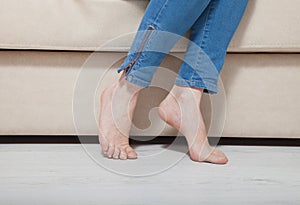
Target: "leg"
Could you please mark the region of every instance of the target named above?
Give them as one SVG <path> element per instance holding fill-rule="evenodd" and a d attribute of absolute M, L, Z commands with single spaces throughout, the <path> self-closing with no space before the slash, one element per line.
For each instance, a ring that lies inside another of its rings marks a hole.
<path fill-rule="evenodd" d="M 207 141 L 206 131 L 199 106 L 203 92 L 217 93 L 217 85 L 218 75 L 221 69 L 225 58 L 227 47 L 241 19 L 247 4 L 247 0 L 236 0 L 224 1 L 212 0 L 205 11 L 192 27 L 190 39 L 193 43 L 189 44 L 188 50 L 185 55 L 185 60 L 182 64 L 174 86 L 171 92 L 161 104 L 159 109 L 161 117 L 171 125 L 182 132 L 186 137 L 189 144 L 190 154 L 191 158 L 196 161 L 206 161 L 219 164 L 227 163 L 228 159 L 221 151 L 212 149 Z M 195 135 L 195 129 L 197 132 Z"/>
<path fill-rule="evenodd" d="M 195 22 L 208 5 L 211 0 L 190 0 L 189 2 L 178 0 L 151 0 L 148 6 L 141 22 L 139 26 L 138 31 L 132 44 L 130 51 L 127 56 L 122 65 L 118 68 L 118 72 L 125 71 L 126 75 L 126 80 L 139 86 L 144 87 L 148 87 L 157 68 L 167 54 L 183 34 L 184 35 L 187 31 Z M 151 50 L 157 50 L 158 47 L 160 52 L 151 52 Z M 175 35 L 168 35 L 167 31 L 174 34 Z M 160 31 L 166 31 L 164 32 L 158 32 Z M 160 45 L 164 45 L 161 48 Z"/>
<path fill-rule="evenodd" d="M 191 86 L 199 88 L 203 88 L 205 92 L 212 93 L 217 93 L 218 89 L 217 88 L 218 75 L 220 72 L 224 62 L 228 46 L 236 30 L 243 15 L 248 2 L 248 0 L 234 0 L 226 1 L 212 0 L 207 8 L 191 28 L 190 43 L 183 62 L 179 71 L 178 76 L 175 82 L 176 85 L 185 86 Z"/>
<path fill-rule="evenodd" d="M 133 84 L 130 84 L 123 80 L 120 80 L 104 90 L 101 96 L 100 104 L 99 123 L 99 140 L 102 147 L 103 152 L 107 157 L 117 159 L 135 159 L 137 155 L 130 145 L 129 147 L 129 142 L 128 135 L 130 130 L 133 113 L 136 105 L 139 87 Z"/>
<path fill-rule="evenodd" d="M 150 84 L 153 74 L 156 70 L 155 66 L 158 66 L 166 55 L 161 53 L 141 52 L 144 47 L 159 45 L 159 39 L 155 38 L 155 35 L 149 35 L 151 30 L 161 30 L 175 33 L 182 36 L 196 21 L 207 6 L 210 0 L 191 0 L 187 3 L 181 0 L 151 0 L 147 7 L 143 18 L 140 24 L 138 31 L 146 31 L 144 32 L 139 32 L 136 36 L 127 57 L 122 65 L 118 68 L 118 72 L 124 70 L 123 74 L 119 80 L 103 92 L 101 96 L 101 104 L 99 120 L 99 140 L 101 144 L 103 153 L 108 157 L 118 159 L 136 158 L 138 154 L 129 146 L 128 139 L 133 114 L 138 96 L 138 93 L 141 88 L 146 87 Z M 171 49 L 178 39 L 173 40 L 175 41 L 168 42 L 164 49 Z M 151 65 L 151 69 L 142 69 L 145 67 Z M 151 44 L 152 41 L 156 43 Z"/>

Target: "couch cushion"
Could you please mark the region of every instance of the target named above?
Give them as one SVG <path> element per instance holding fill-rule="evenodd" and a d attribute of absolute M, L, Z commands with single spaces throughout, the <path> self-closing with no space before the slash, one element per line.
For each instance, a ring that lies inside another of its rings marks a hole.
<path fill-rule="evenodd" d="M 39 49 L 62 50 L 85 50 L 90 51 L 96 49 L 104 43 L 112 39 L 130 32 L 135 32 L 142 17 L 149 0 L 137 0 L 133 1 L 115 0 L 82 0 L 78 1 L 70 0 L 45 0 L 41 1 L 35 0 L 1 0 L 0 15 L 0 48 L 19 49 Z M 246 13 L 236 34 L 230 45 L 229 51 L 243 52 L 254 51 L 271 51 L 280 52 L 284 51 L 295 52 L 300 51 L 300 17 L 299 12 L 300 4 L 300 0 L 290 0 L 288 2 L 281 0 L 250 0 Z M 130 45 L 134 36 L 131 35 L 112 42 L 105 47 L 100 50 L 115 51 L 128 51 Z M 178 43 L 171 51 L 184 51 L 186 45 Z"/>
<path fill-rule="evenodd" d="M 95 115 L 91 123 L 84 122 L 84 126 L 80 128 L 80 133 L 96 135 L 97 131 L 96 121 L 98 113 L 100 94 L 103 89 L 120 77 L 116 73 L 116 69 L 121 63 L 125 53 L 99 52 L 95 53 L 85 52 L 50 52 L 28 51 L 0 51 L 0 135 L 76 135 L 73 118 L 74 113 L 78 114 L 78 110 L 74 106 L 73 94 L 82 65 L 89 59 L 84 67 L 89 71 L 88 77 L 91 81 L 98 78 L 101 85 L 95 94 Z M 228 54 L 221 77 L 226 91 L 226 118 L 223 136 L 238 137 L 300 138 L 300 110 L 299 106 L 300 98 L 299 82 L 300 76 L 300 54 Z M 148 116 L 150 110 L 158 105 L 167 93 L 161 89 L 151 88 L 142 91 L 138 103 L 134 121 L 137 127 L 144 129 L 151 125 Z M 168 136 L 176 136 L 176 131 L 167 125 L 162 133 L 158 132 L 163 125 L 154 111 L 154 116 L 150 118 L 155 125 L 148 129 L 142 134 L 151 136 L 157 134 Z M 162 67 L 168 68 L 177 71 L 181 62 L 176 56 L 183 57 L 184 53 L 176 53 L 175 57 L 167 56 L 162 63 Z M 211 110 L 210 106 L 209 95 L 205 95 L 203 103 L 204 109 L 202 109 L 206 122 L 210 122 L 210 116 Z M 79 87 L 82 92 L 93 92 L 97 85 Z M 91 102 L 86 98 L 82 97 L 82 103 Z M 222 112 L 217 112 L 219 116 L 222 120 Z M 154 76 L 160 76 L 161 69 Z M 112 69 L 106 70 L 111 65 Z M 94 111 L 94 107 L 90 110 Z"/>

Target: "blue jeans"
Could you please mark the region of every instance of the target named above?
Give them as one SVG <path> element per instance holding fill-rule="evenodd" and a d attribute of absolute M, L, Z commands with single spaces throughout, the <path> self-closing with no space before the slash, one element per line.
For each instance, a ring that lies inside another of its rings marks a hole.
<path fill-rule="evenodd" d="M 117 72 L 125 71 L 125 79 L 130 82 L 142 87 L 148 87 L 151 83 L 154 74 L 164 58 L 180 38 L 190 29 L 189 44 L 176 79 L 175 84 L 181 86 L 186 86 L 199 88 L 203 88 L 205 92 L 214 94 L 218 92 L 218 77 L 224 63 L 227 48 L 241 20 L 248 2 L 248 0 L 191 0 L 187 1 L 181 0 L 151 0 L 147 7 L 136 34 L 130 49 L 122 65 L 118 67 Z"/>

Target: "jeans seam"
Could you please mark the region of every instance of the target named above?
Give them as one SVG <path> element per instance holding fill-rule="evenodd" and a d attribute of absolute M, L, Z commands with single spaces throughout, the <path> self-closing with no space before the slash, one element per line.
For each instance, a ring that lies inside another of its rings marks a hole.
<path fill-rule="evenodd" d="M 150 37 L 153 31 L 150 33 L 148 37 L 146 37 L 145 45 L 140 45 L 142 46 L 142 50 L 135 55 L 139 57 L 132 57 L 132 59 L 126 67 L 124 68 L 121 70 L 125 69 L 125 75 L 127 76 L 132 70 L 133 65 L 135 64 L 139 64 L 139 61 L 143 61 L 144 55 L 143 51 L 145 47 L 146 51 L 149 47 L 151 42 L 152 37 L 151 39 Z M 151 29 L 154 30 L 158 28 L 158 27 L 156 24 L 156 23 L 160 16 L 164 8 L 166 7 L 167 3 L 170 0 L 165 0 L 165 1 L 158 12 L 158 13 L 152 22 L 145 23 L 147 24 L 146 34 L 144 35 L 147 35 L 147 33 L 149 30 L 149 28 L 153 28 Z M 143 42 L 144 41 L 140 42 L 143 43 Z M 129 68 L 126 68 L 128 67 L 129 65 Z M 145 36 L 144 37 L 145 39 Z"/>
<path fill-rule="evenodd" d="M 147 30 L 150 26 L 152 26 L 157 29 L 158 28 L 159 28 L 156 23 L 158 18 L 161 14 L 164 8 L 169 0 L 165 0 L 158 12 L 154 19 L 154 21 L 153 19 L 151 23 L 150 20 L 147 24 L 146 22 L 147 26 Z"/>
<path fill-rule="evenodd" d="M 148 28 L 151 25 L 152 26 L 157 30 L 162 30 L 157 24 L 158 20 L 160 17 L 163 11 L 166 7 L 166 6 L 169 1 L 170 0 L 165 0 L 158 13 L 154 19 L 150 22 L 148 22 Z M 150 35 L 145 46 L 145 50 L 147 51 L 151 44 L 153 37 L 152 39 Z M 138 60 L 141 62 L 143 62 L 144 56 L 145 56 L 143 51 L 142 53 L 141 51 L 141 54 Z"/>
<path fill-rule="evenodd" d="M 152 20 L 152 24 L 153 24 L 157 27 L 158 27 L 157 24 L 157 22 L 161 15 L 163 10 L 166 6 L 169 0 L 165 0 L 165 1 L 161 7 L 157 15 L 153 21 Z"/>
<path fill-rule="evenodd" d="M 212 0 L 210 4 L 208 9 L 209 9 L 205 22 L 205 25 L 203 29 L 203 35 L 201 41 L 201 42 L 200 46 L 202 50 L 204 45 L 205 40 L 207 37 L 207 33 L 209 33 L 209 25 L 210 25 L 209 23 L 212 18 L 211 17 L 212 11 L 214 7 L 213 7 L 215 3 L 215 2 L 216 1 Z"/>
<path fill-rule="evenodd" d="M 208 23 L 208 22 L 210 18 L 209 18 L 211 14 L 212 9 L 213 5 L 212 7 L 214 1 L 211 1 L 211 2 L 208 7 L 208 11 L 205 21 L 205 25 L 203 29 L 202 36 L 201 34 L 201 39 L 200 43 L 201 42 L 199 46 L 200 50 L 198 56 L 196 64 L 196 69 L 198 69 L 200 64 L 200 58 L 201 60 L 200 56 L 202 55 L 203 45 L 205 44 L 203 44 L 205 36 L 205 34 L 206 34 L 208 30 L 207 29 L 209 24 Z M 191 79 L 192 81 L 195 75 L 196 72 L 195 69 L 191 77 Z"/>

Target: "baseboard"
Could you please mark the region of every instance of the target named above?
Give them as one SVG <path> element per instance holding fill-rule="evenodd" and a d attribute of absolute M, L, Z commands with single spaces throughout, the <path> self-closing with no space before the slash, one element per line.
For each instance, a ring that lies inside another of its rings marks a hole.
<path fill-rule="evenodd" d="M 98 143 L 98 136 L 84 136 L 84 142 L 78 138 L 78 136 L 36 136 L 38 135 L 32 136 L 22 136 L 18 135 L 14 136 L 11 135 L 7 136 L 0 136 L 0 144 L 70 144 L 89 143 L 93 144 Z M 209 140 L 219 145 L 247 146 L 300 146 L 300 139 L 273 138 L 252 138 L 226 137 L 216 140 L 216 138 L 210 137 Z M 173 142 L 175 138 L 172 136 L 168 137 L 165 136 L 161 137 L 157 137 L 147 141 L 139 141 L 131 139 L 131 142 L 135 144 L 169 144 Z"/>

